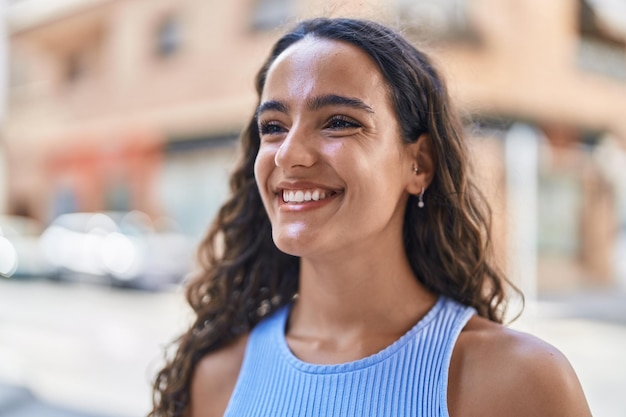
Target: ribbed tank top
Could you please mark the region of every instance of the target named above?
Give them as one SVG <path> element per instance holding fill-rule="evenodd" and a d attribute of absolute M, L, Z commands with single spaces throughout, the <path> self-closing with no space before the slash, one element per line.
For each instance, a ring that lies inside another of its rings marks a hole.
<path fill-rule="evenodd" d="M 453 348 L 460 332 L 475 311 L 441 295 L 430 311 L 411 329 L 394 343 L 377 353 L 359 360 L 342 364 L 322 365 L 303 362 L 290 351 L 285 338 L 285 329 L 290 307 L 284 307 L 258 324 L 251 332 L 248 339 L 241 370 L 225 414 L 228 417 L 279 417 L 286 416 L 317 417 L 344 416 L 367 417 L 405 416 L 426 417 L 449 417 L 447 406 L 448 371 Z"/>

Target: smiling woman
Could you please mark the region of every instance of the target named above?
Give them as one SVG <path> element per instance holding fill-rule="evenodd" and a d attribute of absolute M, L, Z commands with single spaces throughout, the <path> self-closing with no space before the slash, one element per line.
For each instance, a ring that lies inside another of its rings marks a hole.
<path fill-rule="evenodd" d="M 242 137 L 242 157 L 231 179 L 232 195 L 220 211 L 199 252 L 202 271 L 188 284 L 187 297 L 197 316 L 193 325 L 178 341 L 177 353 L 156 377 L 153 416 L 424 416 L 590 416 L 585 399 L 572 367 L 556 349 L 533 337 L 501 326 L 510 284 L 491 261 L 489 209 L 468 175 L 468 160 L 458 116 L 454 113 L 443 82 L 426 57 L 393 30 L 373 22 L 349 19 L 315 19 L 302 22 L 278 41 L 256 79 L 259 104 Z"/>

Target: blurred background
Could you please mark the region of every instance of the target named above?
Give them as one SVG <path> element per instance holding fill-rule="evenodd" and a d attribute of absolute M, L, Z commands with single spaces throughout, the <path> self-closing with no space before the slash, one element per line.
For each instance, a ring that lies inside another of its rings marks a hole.
<path fill-rule="evenodd" d="M 353 16 L 379 20 L 395 26 L 431 55 L 447 78 L 452 96 L 464 116 L 476 173 L 494 209 L 494 237 L 498 258 L 528 297 L 525 312 L 512 326 L 542 337 L 564 352 L 578 373 L 595 416 L 626 416 L 626 107 L 626 0 L 381 0 L 359 1 L 285 0 L 0 0 L 0 273 L 0 404 L 0 416 L 80 416 L 125 417 L 145 415 L 150 409 L 150 383 L 161 363 L 163 349 L 190 321 L 180 284 L 193 265 L 194 250 L 228 191 L 227 179 L 237 151 L 237 136 L 256 105 L 252 79 L 274 41 L 297 19 L 313 16 Z"/>

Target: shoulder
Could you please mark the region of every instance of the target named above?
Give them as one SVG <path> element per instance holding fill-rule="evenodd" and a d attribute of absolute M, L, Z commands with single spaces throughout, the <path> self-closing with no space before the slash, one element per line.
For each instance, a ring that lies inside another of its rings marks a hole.
<path fill-rule="evenodd" d="M 468 323 L 459 336 L 451 361 L 448 392 L 450 416 L 516 416 L 587 417 L 591 415 L 578 379 L 571 365 L 561 352 L 549 344 L 531 335 L 513 330 L 479 317 L 475 316 Z"/>
<path fill-rule="evenodd" d="M 240 337 L 230 344 L 203 357 L 196 366 L 193 373 L 190 390 L 190 405 L 186 417 L 204 417 L 223 416 L 236 383 L 243 360 L 248 337 L 245 335 Z"/>

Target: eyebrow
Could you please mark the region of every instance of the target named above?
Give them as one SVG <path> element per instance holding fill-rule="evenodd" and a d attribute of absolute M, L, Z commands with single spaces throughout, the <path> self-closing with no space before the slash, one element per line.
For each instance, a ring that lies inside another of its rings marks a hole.
<path fill-rule="evenodd" d="M 288 113 L 288 107 L 282 102 L 275 100 L 269 100 L 271 101 L 266 101 L 260 104 L 256 111 L 255 117 L 258 117 L 262 113 L 266 111 L 276 111 L 284 113 Z"/>
<path fill-rule="evenodd" d="M 374 110 L 368 105 L 360 99 L 331 94 L 319 96 L 307 100 L 307 105 L 310 110 L 318 110 L 324 107 L 337 105 L 341 106 L 345 106 L 365 111 L 369 113 L 374 113 Z M 261 103 L 256 112 L 256 116 L 257 116 L 266 111 L 276 111 L 284 113 L 288 113 L 288 106 L 283 102 L 276 100 L 270 100 Z"/>
<path fill-rule="evenodd" d="M 357 109 L 366 111 L 370 113 L 374 113 L 373 109 L 368 105 L 361 100 L 357 98 L 352 98 L 338 95 L 331 94 L 315 97 L 307 101 L 308 107 L 312 110 L 318 110 L 324 107 L 329 106 L 338 105 L 350 107 Z"/>

